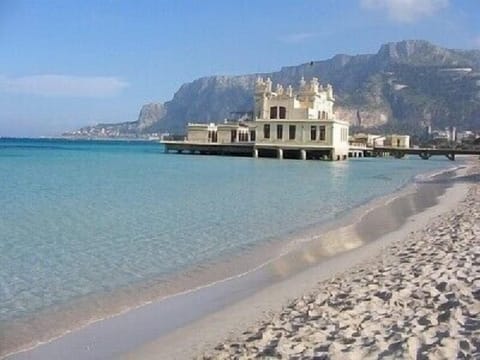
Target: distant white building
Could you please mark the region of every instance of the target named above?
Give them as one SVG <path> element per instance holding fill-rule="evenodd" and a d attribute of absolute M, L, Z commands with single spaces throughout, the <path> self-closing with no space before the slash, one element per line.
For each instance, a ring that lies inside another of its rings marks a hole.
<path fill-rule="evenodd" d="M 408 135 L 402 135 L 394 134 L 392 135 L 387 135 L 385 139 L 384 144 L 386 147 L 403 148 L 409 148 L 410 146 L 410 136 Z"/>
<path fill-rule="evenodd" d="M 349 123 L 336 118 L 333 108 L 335 101 L 331 84 L 324 87 L 320 85 L 317 78 L 313 78 L 307 83 L 302 76 L 298 91 L 294 91 L 292 86 L 284 87 L 279 84 L 272 90 L 272 80 L 260 78 L 256 80 L 254 98 L 255 102 L 254 115 L 252 121 L 235 122 L 220 124 L 188 124 L 188 142 L 220 144 L 253 143 L 254 156 L 271 155 L 273 151 L 278 158 L 288 157 L 305 159 L 310 158 L 323 158 L 333 160 L 342 160 L 348 158 L 349 146 Z"/>
<path fill-rule="evenodd" d="M 352 145 L 364 145 L 365 147 L 374 148 L 372 147 L 384 146 L 384 143 L 386 139 L 386 137 L 381 135 L 373 134 L 369 134 L 359 133 L 351 136 L 349 140 L 351 146 Z"/>

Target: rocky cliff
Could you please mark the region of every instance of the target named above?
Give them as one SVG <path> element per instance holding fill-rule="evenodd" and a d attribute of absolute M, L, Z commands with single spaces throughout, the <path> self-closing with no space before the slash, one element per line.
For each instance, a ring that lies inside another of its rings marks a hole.
<path fill-rule="evenodd" d="M 161 104 L 148 104 L 143 107 L 136 122 L 131 122 L 132 126 L 118 125 L 130 132 L 143 133 L 160 132 L 183 133 L 188 122 L 206 122 L 221 121 L 235 112 L 252 110 L 254 82 L 257 76 L 269 76 L 276 83 L 296 85 L 302 76 L 308 79 L 315 76 L 323 83 L 332 83 L 336 97 L 336 110 L 338 117 L 349 121 L 351 125 L 366 128 L 384 128 L 413 133 L 428 124 L 437 127 L 453 125 L 461 129 L 480 129 L 480 50 L 456 50 L 442 48 L 420 39 L 382 45 L 376 54 L 357 55 L 353 56 L 342 54 L 327 60 L 315 61 L 296 66 L 285 67 L 277 72 L 236 76 L 214 76 L 201 78 L 181 86 L 171 101 Z"/>
<path fill-rule="evenodd" d="M 165 108 L 163 104 L 157 103 L 148 103 L 150 104 L 143 105 L 140 111 L 137 123 L 137 131 L 141 133 L 146 131 L 153 126 L 165 116 L 166 112 Z"/>

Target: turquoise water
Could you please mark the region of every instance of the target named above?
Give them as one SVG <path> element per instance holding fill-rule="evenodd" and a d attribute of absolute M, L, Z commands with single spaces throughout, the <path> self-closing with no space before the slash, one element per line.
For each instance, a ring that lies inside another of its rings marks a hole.
<path fill-rule="evenodd" d="M 408 160 L 362 159 L 340 162 L 305 161 L 164 154 L 162 146 L 156 143 L 94 142 L 51 140 L 18 140 L 0 139 L 0 321 L 10 321 L 77 298 L 172 274 L 230 253 L 235 253 L 266 241 L 274 241 L 288 233 L 334 218 L 354 206 L 402 187 L 417 174 L 451 166 L 451 162 L 440 158 L 427 161 L 414 158 Z"/>

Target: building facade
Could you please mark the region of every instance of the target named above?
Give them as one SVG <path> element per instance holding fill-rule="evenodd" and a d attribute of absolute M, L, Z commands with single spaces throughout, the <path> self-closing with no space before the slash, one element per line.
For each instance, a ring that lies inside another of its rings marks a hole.
<path fill-rule="evenodd" d="M 362 145 L 366 147 L 372 148 L 375 147 L 384 146 L 385 141 L 386 137 L 381 135 L 373 134 L 358 133 L 351 136 L 349 140 L 351 146 L 352 145 Z"/>
<path fill-rule="evenodd" d="M 332 160 L 339 160 L 348 158 L 348 138 L 349 126 L 347 122 L 336 119 L 333 109 L 334 102 L 333 90 L 331 84 L 324 87 L 320 85 L 317 78 L 313 78 L 307 83 L 302 76 L 297 93 L 290 85 L 286 88 L 278 84 L 273 92 L 271 80 L 259 78 L 256 83 L 255 90 L 255 107 L 254 112 L 256 128 L 256 146 L 258 150 L 276 148 L 280 157 L 284 151 L 300 151 L 300 157 L 304 158 L 308 155 L 326 157 Z"/>
<path fill-rule="evenodd" d="M 387 147 L 402 148 L 409 148 L 410 146 L 410 136 L 408 135 L 402 135 L 394 134 L 392 135 L 387 135 L 385 139 L 384 145 Z"/>
<path fill-rule="evenodd" d="M 221 124 L 212 123 L 208 124 L 199 123 L 199 124 L 192 123 L 188 125 L 187 139 L 189 142 L 200 143 L 225 144 L 244 143 L 251 143 L 255 142 L 256 134 L 254 122 L 249 121 L 247 122 L 229 122 Z"/>
<path fill-rule="evenodd" d="M 317 158 L 333 160 L 343 160 L 348 158 L 349 148 L 349 123 L 336 118 L 334 111 L 334 99 L 332 86 L 327 84 L 325 88 L 319 83 L 317 78 L 313 78 L 307 83 L 302 76 L 297 92 L 293 90 L 292 86 L 284 87 L 278 83 L 273 91 L 271 79 L 258 78 L 255 85 L 253 120 L 249 121 L 219 124 L 188 124 L 188 130 L 187 141 L 195 143 L 225 144 L 244 143 L 253 143 L 253 156 L 275 156 L 279 158 L 285 157 L 306 159 L 311 158 Z"/>

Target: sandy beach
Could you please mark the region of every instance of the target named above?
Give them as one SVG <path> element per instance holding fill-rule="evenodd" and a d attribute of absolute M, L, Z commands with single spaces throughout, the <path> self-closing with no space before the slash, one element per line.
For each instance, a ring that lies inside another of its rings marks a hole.
<path fill-rule="evenodd" d="M 480 358 L 480 350 L 480 178 L 472 172 L 464 179 L 471 182 L 466 197 L 454 208 L 428 222 L 427 226 L 392 244 L 378 256 L 318 284 L 314 290 L 292 301 L 280 311 L 261 323 L 247 329 L 239 336 L 220 343 L 199 357 L 205 359 L 295 358 L 308 359 L 341 359 L 392 358 L 427 359 Z"/>
<path fill-rule="evenodd" d="M 479 167 L 470 163 L 468 167 L 457 172 L 456 178 L 436 204 L 412 216 L 397 228 L 384 234 L 376 241 L 354 248 L 256 293 L 250 297 L 225 308 L 126 354 L 122 358 L 156 359 L 161 358 L 188 359 L 312 358 L 319 359 L 402 358 L 474 358 L 479 356 L 480 323 L 478 319 L 480 309 L 479 246 L 480 188 Z M 376 220 L 385 221 L 380 214 L 388 212 L 388 206 L 384 204 L 356 226 L 356 235 L 366 231 L 360 225 L 367 225 Z M 396 201 L 404 200 L 411 204 L 418 200 L 405 196 L 388 202 L 398 215 L 402 208 Z"/>

